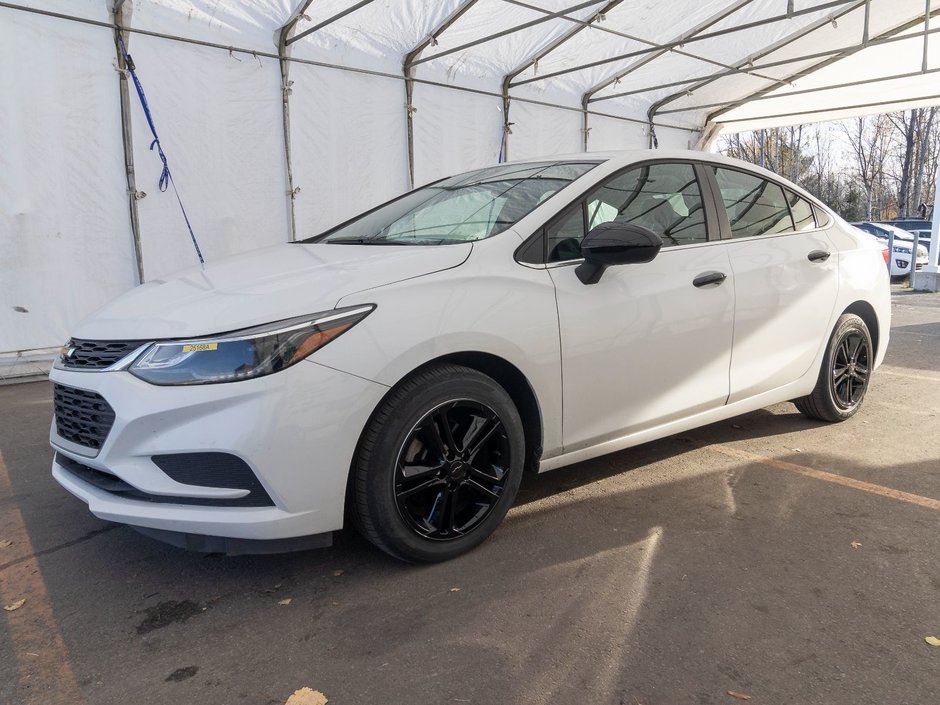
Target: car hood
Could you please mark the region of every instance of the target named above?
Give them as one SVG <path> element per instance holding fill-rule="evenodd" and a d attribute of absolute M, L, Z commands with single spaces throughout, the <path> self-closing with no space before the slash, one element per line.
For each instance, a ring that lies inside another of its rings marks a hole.
<path fill-rule="evenodd" d="M 472 249 L 471 243 L 441 246 L 381 246 L 290 243 L 274 246 L 230 257 L 182 272 L 176 277 L 151 281 L 124 294 L 82 322 L 73 332 L 74 338 L 103 340 L 176 338 L 211 335 L 334 308 L 341 298 L 350 294 L 458 266 L 466 260 Z"/>

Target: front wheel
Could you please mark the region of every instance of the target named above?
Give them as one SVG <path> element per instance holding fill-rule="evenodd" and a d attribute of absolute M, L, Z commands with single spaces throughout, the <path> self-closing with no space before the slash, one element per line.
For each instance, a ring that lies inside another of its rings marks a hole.
<path fill-rule="evenodd" d="M 862 405 L 869 383 L 874 359 L 873 348 L 869 331 L 864 321 L 854 314 L 843 314 L 838 320 L 827 347 L 816 386 L 810 395 L 794 401 L 797 409 L 807 417 L 830 422 L 844 421 L 854 415 Z"/>
<path fill-rule="evenodd" d="M 493 532 L 511 506 L 521 481 L 525 455 L 522 420 L 508 393 L 492 379 L 475 370 L 457 365 L 444 364 L 425 369 L 398 386 L 381 405 L 365 429 L 353 468 L 350 509 L 356 526 L 367 540 L 396 558 L 408 561 L 432 562 L 450 559 L 478 545 Z"/>

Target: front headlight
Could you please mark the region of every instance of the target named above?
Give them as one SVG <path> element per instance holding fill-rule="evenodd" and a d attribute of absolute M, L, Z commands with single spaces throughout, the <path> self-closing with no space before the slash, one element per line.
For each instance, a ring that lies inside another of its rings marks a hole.
<path fill-rule="evenodd" d="M 302 360 L 361 321 L 374 309 L 375 305 L 364 305 L 313 314 L 215 336 L 183 341 L 156 342 L 150 347 L 127 369 L 135 376 L 154 385 L 181 385 L 232 382 L 254 378 L 280 371 Z"/>

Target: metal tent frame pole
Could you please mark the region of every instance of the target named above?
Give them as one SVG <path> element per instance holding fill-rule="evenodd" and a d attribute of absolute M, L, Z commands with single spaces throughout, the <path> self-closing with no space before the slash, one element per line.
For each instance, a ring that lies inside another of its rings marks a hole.
<path fill-rule="evenodd" d="M 626 35 L 620 35 L 649 45 L 646 49 L 640 49 L 604 59 L 578 65 L 521 81 L 517 85 L 543 80 L 640 56 L 656 52 L 658 56 L 670 51 L 677 54 L 730 69 L 729 65 L 683 50 L 684 45 L 711 39 L 816 12 L 833 7 L 844 5 L 853 0 L 835 0 L 782 15 L 778 15 L 697 35 L 684 40 L 676 40 L 665 43 L 658 43 Z M 753 73 L 753 68 L 733 69 L 737 73 Z M 745 2 L 732 10 L 731 14 L 749 3 Z"/>
<path fill-rule="evenodd" d="M 546 13 L 543 17 L 518 25 L 500 31 L 463 44 L 414 61 L 414 66 L 474 47 L 555 19 L 565 19 L 568 14 L 596 5 L 601 0 L 588 0 L 562 10 Z"/>
<path fill-rule="evenodd" d="M 932 217 L 931 237 L 928 252 L 928 262 L 916 277 L 912 277 L 911 286 L 917 290 L 935 292 L 940 291 L 940 267 L 937 262 L 940 258 L 940 165 L 939 163 L 935 175 L 935 190 Z"/>
<path fill-rule="evenodd" d="M 607 87 L 618 82 L 624 76 L 667 52 L 668 48 L 662 48 L 655 50 L 646 57 L 592 87 L 582 94 L 582 106 L 584 138 L 583 144 L 585 151 L 587 150 L 589 129 L 588 106 L 594 94 Z M 669 45 L 673 44 L 677 45 L 687 42 L 748 4 L 754 0 L 739 0 L 735 3 L 714 14 L 699 24 L 676 37 Z M 649 117 L 649 146 L 652 147 L 656 145 L 655 131 L 653 127 L 653 118 Z"/>
<path fill-rule="evenodd" d="M 911 78 L 940 73 L 940 68 L 910 72 L 869 79 L 827 85 L 792 91 L 777 95 L 766 95 L 756 96 L 748 100 L 747 103 L 784 98 L 846 88 L 873 84 L 887 81 Z M 714 102 L 716 103 L 701 104 L 684 108 L 678 108 L 669 110 L 659 111 L 659 115 L 673 114 L 710 108 L 727 106 L 727 102 Z"/>
<path fill-rule="evenodd" d="M 707 122 L 713 122 L 722 115 L 748 102 L 755 100 L 769 98 L 768 94 L 780 87 L 794 82 L 834 63 L 853 55 L 880 40 L 891 38 L 922 23 L 928 23 L 931 15 L 940 14 L 940 8 L 924 16 L 920 16 L 877 35 L 869 42 L 856 45 L 811 66 L 789 75 L 781 79 L 775 79 L 772 84 L 753 92 L 742 98 L 734 101 L 722 103 L 721 109 L 708 115 Z M 928 28 L 923 35 L 925 45 L 931 32 Z M 925 66 L 920 73 L 928 73 Z M 881 104 L 888 104 L 882 100 Z M 694 110 L 694 107 L 686 110 Z"/>
<path fill-rule="evenodd" d="M 596 27 L 593 23 L 600 22 L 605 15 L 624 1 L 622 0 L 611 0 L 599 10 L 588 20 L 583 22 L 578 21 L 574 27 L 560 37 L 554 40 L 511 72 L 505 75 L 501 83 L 502 90 L 504 122 L 503 131 L 502 153 L 504 161 L 508 160 L 509 148 L 509 136 L 511 132 L 511 123 L 509 117 L 511 98 L 509 92 L 515 78 L 530 68 L 536 67 L 541 60 L 586 29 Z"/>
<path fill-rule="evenodd" d="M 314 33 L 365 6 L 370 4 L 375 0 L 361 0 L 361 1 L 332 16 L 327 19 L 304 31 L 287 39 L 285 43 L 288 46 L 301 39 Z M 306 3 L 308 7 L 310 3 Z"/>
<path fill-rule="evenodd" d="M 854 11 L 866 4 L 869 0 L 856 0 L 850 6 L 828 16 L 815 21 L 785 37 L 753 55 L 744 58 L 736 64 L 735 68 L 753 66 L 754 62 L 771 54 L 786 46 L 807 36 L 818 29 Z M 714 74 L 696 81 L 689 89 L 673 93 L 654 103 L 649 109 L 647 115 L 648 119 L 652 123 L 658 111 L 664 106 L 721 78 L 723 74 Z M 706 120 L 705 128 L 707 131 L 708 125 Z"/>
<path fill-rule="evenodd" d="M 890 36 L 882 39 L 870 39 L 863 43 L 816 52 L 785 59 L 753 64 L 753 69 L 760 71 L 816 59 L 825 59 L 849 50 L 879 46 L 916 39 L 917 35 Z M 739 73 L 738 71 L 726 71 L 716 73 L 706 77 L 692 78 L 649 86 L 613 94 L 609 94 L 593 98 L 591 102 L 595 103 L 643 93 L 659 88 L 668 88 L 686 85 L 707 79 L 717 80 Z M 940 28 L 930 30 L 931 35 L 939 32 Z M 676 111 L 658 111 L 659 115 Z M 693 89 L 688 89 L 681 94 L 686 94 Z"/>
<path fill-rule="evenodd" d="M 266 51 L 206 41 L 138 28 L 120 26 L 113 23 L 75 16 L 17 4 L 0 0 L 0 9 L 6 9 L 71 21 L 78 23 L 173 41 L 185 44 L 222 50 L 229 54 L 238 53 L 255 58 L 264 58 L 277 60 L 281 58 L 275 51 Z M 338 71 L 404 81 L 402 74 L 330 63 L 323 61 L 285 56 L 288 62 L 318 67 Z M 415 78 L 414 83 L 440 87 L 446 89 L 499 98 L 502 93 L 464 86 L 449 84 L 437 81 Z M 515 97 L 514 101 L 572 111 L 580 111 L 579 107 L 528 98 Z M 631 123 L 646 124 L 646 120 L 627 116 L 591 111 L 591 114 L 599 115 Z M 678 125 L 663 125 L 670 128 L 698 134 L 699 129 Z"/>
<path fill-rule="evenodd" d="M 292 157 L 289 98 L 292 92 L 292 82 L 289 78 L 290 63 L 288 53 L 291 36 L 297 24 L 314 0 L 302 0 L 290 16 L 288 20 L 279 30 L 277 34 L 277 44 L 281 83 L 282 105 L 282 124 L 284 141 L 289 223 L 288 239 L 291 243 L 297 239 L 297 233 L 295 209 L 295 201 L 300 189 L 294 185 Z"/>
<path fill-rule="evenodd" d="M 896 105 L 904 105 L 918 103 L 924 103 L 929 104 L 934 101 L 940 102 L 940 93 L 922 96 L 911 96 L 903 98 L 869 102 L 843 106 L 839 106 L 838 110 L 865 110 L 869 108 Z M 726 125 L 741 122 L 755 122 L 761 120 L 771 120 L 790 117 L 798 117 L 833 111 L 831 107 L 788 112 L 752 117 L 729 119 L 716 124 Z"/>
<path fill-rule="evenodd" d="M 406 55 L 403 64 L 403 74 L 405 83 L 406 101 L 406 131 L 409 183 L 410 189 L 415 187 L 414 130 L 414 114 L 416 110 L 413 103 L 415 65 L 421 54 L 427 47 L 436 45 L 438 37 L 442 34 L 475 5 L 478 0 L 464 0 L 461 4 L 447 17 L 423 40 Z"/>
<path fill-rule="evenodd" d="M 115 0 L 111 10 L 115 25 L 113 29 L 119 76 L 119 88 L 122 136 L 128 204 L 136 267 L 137 284 L 144 284 L 145 278 L 138 205 L 138 195 L 133 148 L 133 141 L 130 106 L 130 99 L 125 60 L 118 42 L 123 27 L 129 19 L 129 15 L 125 15 L 124 0 Z M 123 36 L 125 44 L 129 43 L 129 37 Z"/>

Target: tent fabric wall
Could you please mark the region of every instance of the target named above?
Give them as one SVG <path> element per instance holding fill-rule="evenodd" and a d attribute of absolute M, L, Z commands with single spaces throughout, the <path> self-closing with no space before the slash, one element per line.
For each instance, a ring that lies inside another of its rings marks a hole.
<path fill-rule="evenodd" d="M 415 85 L 413 102 L 417 109 L 414 115 L 415 147 L 415 185 L 420 185 L 464 170 L 487 166 L 498 161 L 503 134 L 503 115 L 501 98 L 434 86 L 419 83 Z"/>
<path fill-rule="evenodd" d="M 61 346 L 75 321 L 137 283 L 127 203 L 116 74 L 113 67 L 114 51 L 110 31 L 101 28 L 5 12 L 0 27 L 0 209 L 0 352 Z M 54 54 L 41 49 L 46 46 L 60 47 Z"/>
<path fill-rule="evenodd" d="M 815 119 L 844 114 L 881 87 L 894 108 L 931 102 L 940 38 L 933 39 L 923 68 L 924 15 L 940 15 L 940 0 L 718 0 L 714 2 L 631 0 L 225 0 L 0 0 L 0 354 L 56 346 L 79 319 L 138 280 L 128 199 L 112 9 L 115 4 L 184 203 L 208 260 L 290 238 L 292 207 L 298 238 L 312 235 L 409 188 L 408 155 L 413 154 L 415 184 L 496 161 L 502 153 L 505 97 L 509 99 L 508 157 L 518 159 L 582 150 L 586 119 L 589 149 L 646 148 L 653 124 L 659 147 L 689 147 L 721 128 L 780 124 L 797 113 Z M 147 195 L 137 201 L 144 277 L 164 277 L 196 262 L 174 195 L 156 189 L 161 166 L 131 86 L 130 124 L 136 187 Z M 911 34 L 894 52 L 876 46 L 885 36 Z M 412 84 L 412 139 L 409 145 L 406 86 Z M 295 18 L 284 52 L 278 41 L 290 18 Z M 891 79 L 894 64 L 903 64 L 906 77 Z M 290 115 L 290 134 L 284 135 L 284 106 Z M 294 196 L 286 176 L 292 166 Z"/>
<path fill-rule="evenodd" d="M 291 67 L 291 139 L 295 188 L 301 188 L 296 197 L 297 239 L 311 236 L 407 190 L 407 163 L 405 139 L 405 118 L 403 81 L 299 64 Z"/>
<path fill-rule="evenodd" d="M 238 57 L 214 49 L 144 36 L 133 36 L 128 47 L 149 100 L 160 139 L 204 257 L 210 261 L 231 254 L 284 241 L 288 215 L 286 173 L 281 121 L 281 94 L 278 62 L 268 58 Z M 137 187 L 148 195 L 138 201 L 145 278 L 161 278 L 198 263 L 183 217 L 171 188 L 161 194 L 156 184 L 163 166 L 150 145 L 153 139 L 136 95 L 132 90 L 131 110 Z"/>

